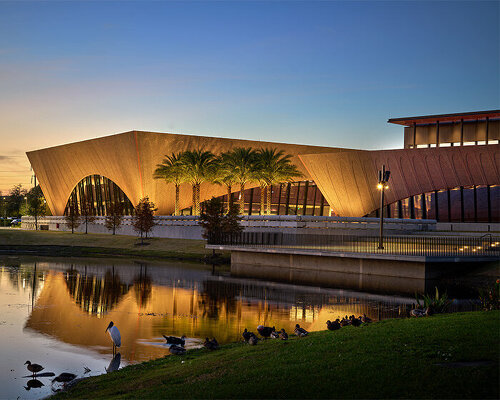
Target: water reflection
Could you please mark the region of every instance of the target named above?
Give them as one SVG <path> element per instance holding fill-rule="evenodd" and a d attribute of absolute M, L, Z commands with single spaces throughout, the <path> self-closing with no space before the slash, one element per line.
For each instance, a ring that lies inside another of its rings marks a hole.
<path fill-rule="evenodd" d="M 70 294 L 76 303 L 84 311 L 91 314 L 104 314 L 111 310 L 118 304 L 122 297 L 128 293 L 130 286 L 121 282 L 119 274 L 115 272 L 115 267 L 113 264 L 110 270 L 107 270 L 102 278 L 92 274 L 87 274 L 87 265 L 85 265 L 83 274 L 78 271 L 72 263 L 71 266 L 66 272 L 64 277 Z"/>
<path fill-rule="evenodd" d="M 29 391 L 31 389 L 36 388 L 40 388 L 43 386 L 45 386 L 42 382 L 35 378 L 31 379 L 26 382 L 26 386 L 24 386 L 25 390 Z"/>
<path fill-rule="evenodd" d="M 187 336 L 186 347 L 199 347 L 205 337 L 216 338 L 220 344 L 241 340 L 241 332 L 246 328 L 252 331 L 260 324 L 293 332 L 296 322 L 309 331 L 326 330 L 326 321 L 353 314 L 360 315 L 365 314 L 373 320 L 407 315 L 414 302 L 412 297 L 374 295 L 338 289 L 324 289 L 230 277 L 229 272 L 192 264 L 138 263 L 79 260 L 64 262 L 60 260 L 14 261 L 0 259 L 0 333 L 4 339 L 0 346 L 0 387 L 9 387 L 6 397 L 18 397 L 20 388 L 25 398 L 29 387 L 32 399 L 50 394 L 50 386 L 40 377 L 41 384 L 23 382 L 21 387 L 15 378 L 21 376 L 20 365 L 28 358 L 45 366 L 47 370 L 59 373 L 66 371 L 82 376 L 114 371 L 127 364 L 168 355 L 168 348 L 162 335 Z M 119 327 L 122 339 L 121 351 L 113 357 L 106 327 L 111 320 Z"/>
<path fill-rule="evenodd" d="M 112 359 L 109 365 L 106 369 L 107 374 L 108 373 L 118 370 L 120 366 L 121 359 L 121 355 L 120 353 L 116 353 Z"/>

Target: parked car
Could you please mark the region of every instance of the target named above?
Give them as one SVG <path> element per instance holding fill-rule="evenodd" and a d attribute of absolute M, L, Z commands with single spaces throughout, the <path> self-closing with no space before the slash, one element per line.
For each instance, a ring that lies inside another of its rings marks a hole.
<path fill-rule="evenodd" d="M 21 219 L 13 219 L 11 222 L 11 226 L 17 226 L 21 224 Z"/>

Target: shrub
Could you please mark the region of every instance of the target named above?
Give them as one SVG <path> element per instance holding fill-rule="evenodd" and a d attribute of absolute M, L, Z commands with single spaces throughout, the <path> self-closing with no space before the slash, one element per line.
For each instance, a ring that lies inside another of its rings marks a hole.
<path fill-rule="evenodd" d="M 479 300 L 480 298 L 482 308 L 487 311 L 492 310 L 496 310 L 500 309 L 500 279 L 497 279 L 493 287 L 486 289 L 479 289 Z"/>
<path fill-rule="evenodd" d="M 426 309 L 429 308 L 432 312 L 437 313 L 442 313 L 446 311 L 451 302 L 448 297 L 446 292 L 440 295 L 437 287 L 435 287 L 435 295 L 431 296 L 426 294 L 423 295 L 421 300 L 417 294 L 416 299 L 418 306 Z"/>

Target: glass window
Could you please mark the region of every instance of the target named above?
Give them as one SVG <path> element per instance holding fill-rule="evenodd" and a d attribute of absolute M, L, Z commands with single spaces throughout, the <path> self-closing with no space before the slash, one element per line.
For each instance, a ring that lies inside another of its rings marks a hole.
<path fill-rule="evenodd" d="M 477 222 L 488 222 L 488 191 L 486 186 L 482 185 L 476 187 L 477 211 Z"/>
<path fill-rule="evenodd" d="M 390 204 L 390 217 L 393 218 L 400 218 L 399 211 L 398 202 L 393 202 L 395 203 Z"/>
<path fill-rule="evenodd" d="M 419 219 L 423 219 L 423 206 L 422 208 L 423 195 L 415 195 L 414 198 L 414 218 Z"/>
<path fill-rule="evenodd" d="M 491 185 L 490 188 L 490 193 L 491 215 L 491 222 L 498 223 L 500 222 L 500 185 Z"/>
<path fill-rule="evenodd" d="M 438 215 L 437 217 L 439 222 L 449 222 L 448 207 L 448 191 L 446 190 L 442 190 L 438 191 L 437 199 Z"/>
<path fill-rule="evenodd" d="M 462 214 L 461 193 L 460 188 L 453 188 L 455 189 L 450 189 L 449 194 L 450 192 L 450 222 L 461 222 L 462 220 Z"/>
<path fill-rule="evenodd" d="M 464 220 L 466 222 L 473 222 L 475 221 L 474 198 L 474 189 L 471 185 L 471 187 L 464 187 L 463 190 L 463 200 Z"/>
<path fill-rule="evenodd" d="M 401 206 L 402 218 L 409 219 L 407 218 L 411 218 L 410 205 L 410 199 L 408 198 L 401 200 Z"/>

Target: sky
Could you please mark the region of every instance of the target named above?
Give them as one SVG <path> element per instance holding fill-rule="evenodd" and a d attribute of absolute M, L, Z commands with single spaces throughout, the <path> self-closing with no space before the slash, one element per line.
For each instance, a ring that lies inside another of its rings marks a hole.
<path fill-rule="evenodd" d="M 402 148 L 404 131 L 400 125 L 387 124 L 387 118 L 498 109 L 500 101 L 500 68 L 499 3 L 495 1 L 388 2 L 368 1 L 215 1 L 63 1 L 0 1 L 0 189 L 5 195 L 15 183 L 31 188 L 31 170 L 24 152 L 134 130 L 165 132 L 364 149 Z"/>

